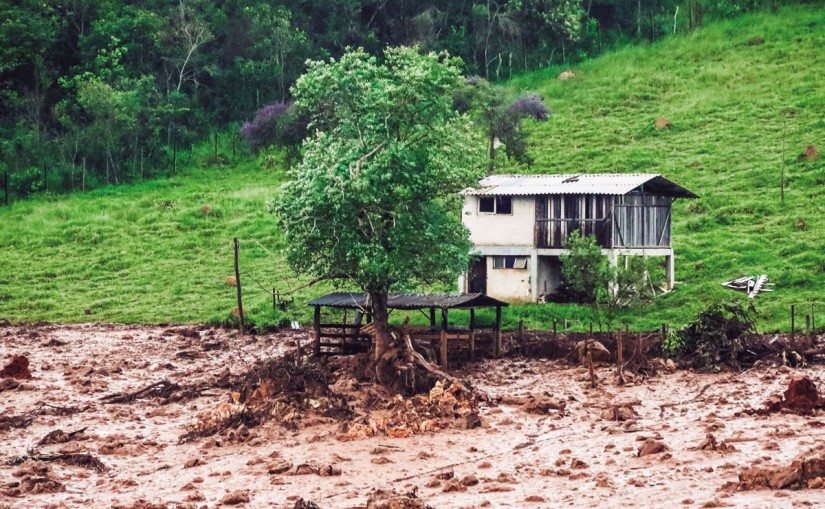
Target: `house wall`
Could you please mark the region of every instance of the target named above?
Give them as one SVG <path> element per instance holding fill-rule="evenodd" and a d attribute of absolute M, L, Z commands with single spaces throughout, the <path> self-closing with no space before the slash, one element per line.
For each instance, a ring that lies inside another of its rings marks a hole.
<path fill-rule="evenodd" d="M 487 294 L 491 297 L 509 302 L 530 300 L 530 260 L 526 269 L 495 269 L 493 263 L 493 257 L 487 257 Z"/>
<path fill-rule="evenodd" d="M 549 295 L 555 293 L 562 282 L 561 263 L 559 257 L 551 257 L 541 256 L 539 258 L 538 285 L 537 289 L 538 295 Z"/>
<path fill-rule="evenodd" d="M 479 213 L 478 196 L 466 196 L 462 214 L 463 222 L 470 232 L 471 241 L 477 246 L 533 246 L 535 242 L 534 234 L 535 216 L 535 197 L 512 197 L 512 214 L 507 215 L 501 214 Z"/>

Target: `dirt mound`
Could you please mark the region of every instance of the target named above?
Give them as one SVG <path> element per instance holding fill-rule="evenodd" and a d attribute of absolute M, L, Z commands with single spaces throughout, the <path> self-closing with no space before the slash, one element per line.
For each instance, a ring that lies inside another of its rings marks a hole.
<path fill-rule="evenodd" d="M 0 371 L 0 378 L 4 378 L 8 377 L 20 380 L 27 380 L 32 379 L 32 375 L 29 369 L 29 359 L 24 356 L 14 356 L 9 364 Z"/>
<path fill-rule="evenodd" d="M 415 493 L 400 494 L 394 491 L 381 490 L 377 490 L 370 495 L 365 509 L 432 509 L 417 497 Z"/>
<path fill-rule="evenodd" d="M 661 117 L 657 119 L 656 119 L 654 123 L 654 126 L 657 130 L 668 129 L 672 128 L 672 124 L 667 118 Z"/>
<path fill-rule="evenodd" d="M 812 145 L 808 145 L 800 157 L 808 161 L 815 161 L 820 158 L 820 154 L 816 147 Z"/>
<path fill-rule="evenodd" d="M 398 395 L 391 399 L 386 405 L 389 415 L 383 419 L 373 417 L 369 415 L 355 421 L 345 423 L 339 428 L 338 439 L 344 441 L 359 439 L 383 434 L 395 438 L 403 438 L 447 428 L 474 429 L 482 425 L 479 413 L 479 402 L 475 395 L 454 384 L 438 382 L 428 394 L 419 394 L 408 398 Z"/>
<path fill-rule="evenodd" d="M 739 482 L 732 487 L 742 490 L 750 490 L 763 488 L 778 489 L 788 489 L 825 488 L 825 452 L 821 446 L 802 455 L 801 455 L 789 465 L 772 465 L 761 467 L 754 466 L 743 470 L 739 476 Z"/>
<path fill-rule="evenodd" d="M 825 398 L 820 397 L 818 390 L 814 382 L 808 377 L 792 379 L 789 384 L 782 397 L 775 396 L 766 403 L 765 408 L 756 413 L 767 414 L 779 412 L 795 413 L 805 415 L 811 415 L 815 410 L 825 408 Z"/>
<path fill-rule="evenodd" d="M 331 389 L 331 375 L 316 365 L 297 366 L 282 359 L 274 359 L 265 362 L 227 383 L 225 387 L 230 390 L 230 401 L 199 415 L 197 421 L 181 439 L 184 443 L 199 437 L 210 436 L 220 432 L 232 432 L 233 438 L 249 438 L 248 429 L 269 420 L 275 420 L 289 429 L 297 429 L 300 422 L 311 415 L 339 419 L 351 419 L 352 413 L 346 399 Z"/>

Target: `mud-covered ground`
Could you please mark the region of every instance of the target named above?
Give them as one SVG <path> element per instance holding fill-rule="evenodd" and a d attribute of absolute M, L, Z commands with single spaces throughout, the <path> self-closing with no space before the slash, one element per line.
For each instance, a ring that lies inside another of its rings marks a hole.
<path fill-rule="evenodd" d="M 343 441 L 340 419 L 317 417 L 303 419 L 297 428 L 276 421 L 182 443 L 180 439 L 200 417 L 234 402 L 231 391 L 220 388 L 219 380 L 249 370 L 256 362 L 295 350 L 296 340 L 309 341 L 301 331 L 249 338 L 202 327 L 91 325 L 0 327 L 0 369 L 18 355 L 27 357 L 32 378 L 0 386 L 0 424 L 0 508 L 139 507 L 292 507 L 364 508 L 373 489 L 416 494 L 418 501 L 434 508 L 509 507 L 819 507 L 825 500 L 824 489 L 768 490 L 736 490 L 740 472 L 755 465 L 786 464 L 825 442 L 825 418 L 819 410 L 807 416 L 784 413 L 754 414 L 746 410 L 764 407 L 769 397 L 783 393 L 792 377 L 808 376 L 821 387 L 824 378 L 821 366 L 796 369 L 766 365 L 743 373 L 703 374 L 681 371 L 666 373 L 621 388 L 615 384 L 615 367 L 601 366 L 594 371 L 602 383 L 593 390 L 587 369 L 561 361 L 508 359 L 486 360 L 464 367 L 459 373 L 499 402 L 480 406 L 482 426 L 471 429 L 451 428 L 398 439 L 383 434 Z M 110 404 L 102 399 L 114 393 L 130 393 L 164 380 L 184 386 L 206 388 L 199 396 L 164 403 L 160 397 Z M 57 454 L 96 458 L 103 464 L 46 461 Z M 347 389 L 364 395 L 378 390 L 366 384 L 348 385 Z M 54 430 L 64 431 L 39 445 Z"/>

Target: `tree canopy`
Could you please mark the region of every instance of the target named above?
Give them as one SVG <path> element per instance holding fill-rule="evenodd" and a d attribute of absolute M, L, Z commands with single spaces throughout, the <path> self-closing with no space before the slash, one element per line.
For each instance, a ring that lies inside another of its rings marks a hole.
<path fill-rule="evenodd" d="M 350 51 L 337 60 L 310 63 L 307 73 L 294 86 L 295 107 L 309 116 L 312 133 L 303 144 L 304 159 L 289 173 L 290 180 L 273 206 L 287 239 L 289 261 L 296 270 L 317 276 L 345 277 L 369 292 L 383 293 L 406 285 L 449 280 L 466 267 L 471 245 L 459 215 L 461 190 L 477 182 L 483 167 L 481 140 L 472 133 L 470 119 L 452 110 L 452 93 L 462 82 L 459 62 L 443 53 L 420 54 L 416 48 L 403 47 L 386 50 L 383 63 L 361 50 Z"/>
<path fill-rule="evenodd" d="M 307 72 L 294 86 L 295 108 L 309 116 L 310 135 L 303 143 L 303 160 L 289 172 L 290 179 L 272 205 L 286 238 L 288 263 L 298 271 L 318 277 L 344 278 L 369 293 L 376 326 L 375 353 L 378 361 L 390 347 L 387 319 L 387 294 L 392 289 L 453 279 L 467 266 L 471 244 L 460 218 L 461 190 L 476 183 L 484 168 L 482 139 L 473 133 L 470 119 L 452 109 L 452 94 L 462 83 L 460 62 L 444 53 L 421 54 L 416 47 L 387 48 L 382 62 L 361 50 L 348 51 L 339 60 L 309 62 Z"/>

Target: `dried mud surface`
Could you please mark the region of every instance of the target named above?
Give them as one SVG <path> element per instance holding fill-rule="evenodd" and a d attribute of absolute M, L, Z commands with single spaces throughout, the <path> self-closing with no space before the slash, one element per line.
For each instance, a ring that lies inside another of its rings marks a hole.
<path fill-rule="evenodd" d="M 0 430 L 0 508 L 310 507 L 329 508 L 365 508 L 374 489 L 416 494 L 416 499 L 400 497 L 394 506 L 372 502 L 370 507 L 472 508 L 477 507 L 820 507 L 825 499 L 824 489 L 768 490 L 737 490 L 738 475 L 747 469 L 772 464 L 788 464 L 825 443 L 825 417 L 819 409 L 808 415 L 779 412 L 762 415 L 748 410 L 763 408 L 771 396 L 784 393 L 791 379 L 807 376 L 820 388 L 825 381 L 821 366 L 798 369 L 763 367 L 743 373 L 710 375 L 679 371 L 625 387 L 614 385 L 615 368 L 598 367 L 599 387 L 590 389 L 588 370 L 559 361 L 510 359 L 486 360 L 464 367 L 459 373 L 500 403 L 480 406 L 481 428 L 449 429 L 402 438 L 383 436 L 340 441 L 339 422 L 332 419 L 305 419 L 297 429 L 271 421 L 245 431 L 243 441 L 226 434 L 178 443 L 197 415 L 219 408 L 232 398 L 226 390 L 210 387 L 194 398 L 162 404 L 159 398 L 139 399 L 123 404 L 104 404 L 102 397 L 115 393 L 130 392 L 164 380 L 187 386 L 208 387 L 229 373 L 243 373 L 256 362 L 294 350 L 296 340 L 308 338 L 301 331 L 249 338 L 198 326 L 44 325 L 0 327 L 0 368 L 17 356 L 27 357 L 32 378 L 7 383 L 0 391 L 0 417 L 21 417 Z M 13 461 L 36 451 L 43 455 L 73 455 L 74 461 Z M 96 468 L 84 454 L 99 459 L 105 468 Z M 371 391 L 369 384 L 360 384 L 358 391 Z"/>

